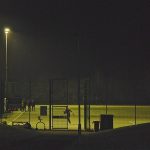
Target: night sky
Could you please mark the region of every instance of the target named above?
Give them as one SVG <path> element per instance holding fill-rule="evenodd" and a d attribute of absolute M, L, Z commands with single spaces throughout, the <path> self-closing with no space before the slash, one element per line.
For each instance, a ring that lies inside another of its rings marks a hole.
<path fill-rule="evenodd" d="M 32 1 L 7 0 L 1 1 L 0 8 L 0 23 L 1 31 L 0 36 L 1 64 L 4 64 L 5 42 L 3 28 L 6 26 L 10 27 L 12 31 L 9 36 L 9 51 L 8 56 L 9 80 L 15 80 L 19 78 L 24 79 L 47 79 L 53 77 L 75 77 L 77 74 L 77 65 L 80 55 L 80 71 L 81 75 L 86 75 L 98 71 L 102 73 L 106 77 L 116 79 L 140 82 L 145 91 L 148 91 L 150 80 L 149 58 L 150 22 L 149 15 L 150 17 L 150 3 L 143 1 L 135 0 L 137 1 L 127 0 L 120 1 L 108 0 L 64 0 Z M 79 49 L 77 49 L 77 41 L 79 41 Z"/>

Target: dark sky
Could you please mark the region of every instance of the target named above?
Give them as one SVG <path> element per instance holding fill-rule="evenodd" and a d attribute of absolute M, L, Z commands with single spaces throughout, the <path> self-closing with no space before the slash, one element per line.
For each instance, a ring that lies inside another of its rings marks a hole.
<path fill-rule="evenodd" d="M 77 71 L 78 54 L 77 47 L 77 40 L 79 40 L 81 74 L 87 74 L 97 69 L 98 69 L 108 76 L 112 71 L 114 74 L 121 74 L 116 77 L 122 76 L 127 71 L 131 72 L 131 79 L 135 77 L 144 78 L 150 72 L 148 64 L 150 63 L 148 55 L 149 54 L 150 26 L 149 11 L 150 5 L 148 2 L 136 0 L 135 1 L 129 0 L 116 1 L 114 0 L 51 0 L 44 1 L 36 0 L 23 0 L 25 1 L 17 0 L 4 0 L 6 1 L 1 1 L 0 8 L 1 46 L 1 57 L 3 61 L 5 43 L 3 31 L 4 26 L 9 26 L 13 32 L 9 36 L 9 52 L 8 56 L 9 66 L 9 75 L 11 80 L 15 79 L 17 74 L 22 74 L 22 78 L 47 78 L 55 76 L 75 76 Z"/>

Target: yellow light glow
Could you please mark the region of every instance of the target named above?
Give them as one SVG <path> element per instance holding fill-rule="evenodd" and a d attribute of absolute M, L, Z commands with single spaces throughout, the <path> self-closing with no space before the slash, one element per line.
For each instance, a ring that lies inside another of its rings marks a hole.
<path fill-rule="evenodd" d="M 10 32 L 10 29 L 9 28 L 5 28 L 5 30 L 4 30 L 6 34 Z"/>

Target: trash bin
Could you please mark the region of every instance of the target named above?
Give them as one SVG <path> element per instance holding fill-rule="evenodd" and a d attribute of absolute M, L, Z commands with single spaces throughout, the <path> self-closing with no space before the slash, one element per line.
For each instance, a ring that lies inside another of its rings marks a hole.
<path fill-rule="evenodd" d="M 99 127 L 100 121 L 93 121 L 94 125 L 94 131 L 97 132 L 99 131 Z"/>
<path fill-rule="evenodd" d="M 113 129 L 113 115 L 109 115 L 103 114 L 100 116 L 101 123 L 100 124 L 100 130 L 111 129 Z"/>

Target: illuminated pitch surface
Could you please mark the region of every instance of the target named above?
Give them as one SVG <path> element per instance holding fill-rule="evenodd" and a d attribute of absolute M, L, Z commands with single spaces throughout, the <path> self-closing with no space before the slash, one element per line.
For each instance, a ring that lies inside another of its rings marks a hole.
<path fill-rule="evenodd" d="M 107 106 L 107 114 L 113 114 L 114 116 L 114 128 L 133 125 L 135 124 L 135 106 L 109 106 L 111 105 Z M 136 111 L 136 123 L 138 124 L 150 122 L 150 106 L 137 106 Z M 95 128 L 94 127 L 93 121 L 99 121 L 100 119 L 100 115 L 102 114 L 106 114 L 106 106 L 102 105 L 91 105 L 91 111 L 90 109 L 91 114 L 90 121 L 91 129 Z M 25 122 L 29 122 L 29 113 L 28 111 L 26 112 L 16 111 L 14 112 L 6 118 L 3 119 L 4 122 L 6 120 L 9 125 L 13 124 L 12 123 L 12 121 L 21 122 L 19 121 Z M 69 108 L 72 110 L 70 120 L 71 120 L 71 124 L 68 123 L 68 129 L 75 130 L 77 130 L 78 126 L 78 106 L 76 105 L 69 105 Z M 30 121 L 33 128 L 36 128 L 36 124 L 39 120 L 38 121 L 38 117 L 40 114 L 40 105 L 36 105 L 35 111 L 31 111 L 30 116 Z M 44 122 L 46 126 L 46 129 L 49 129 L 49 108 L 47 116 L 41 116 L 42 122 Z M 81 105 L 81 118 L 82 130 L 84 127 L 84 118 L 83 111 L 84 113 L 83 106 L 83 105 Z M 42 124 L 38 124 L 38 128 L 42 130 L 43 126 Z M 58 113 L 59 115 L 59 111 L 58 109 Z M 61 111 L 60 114 L 62 113 Z"/>

